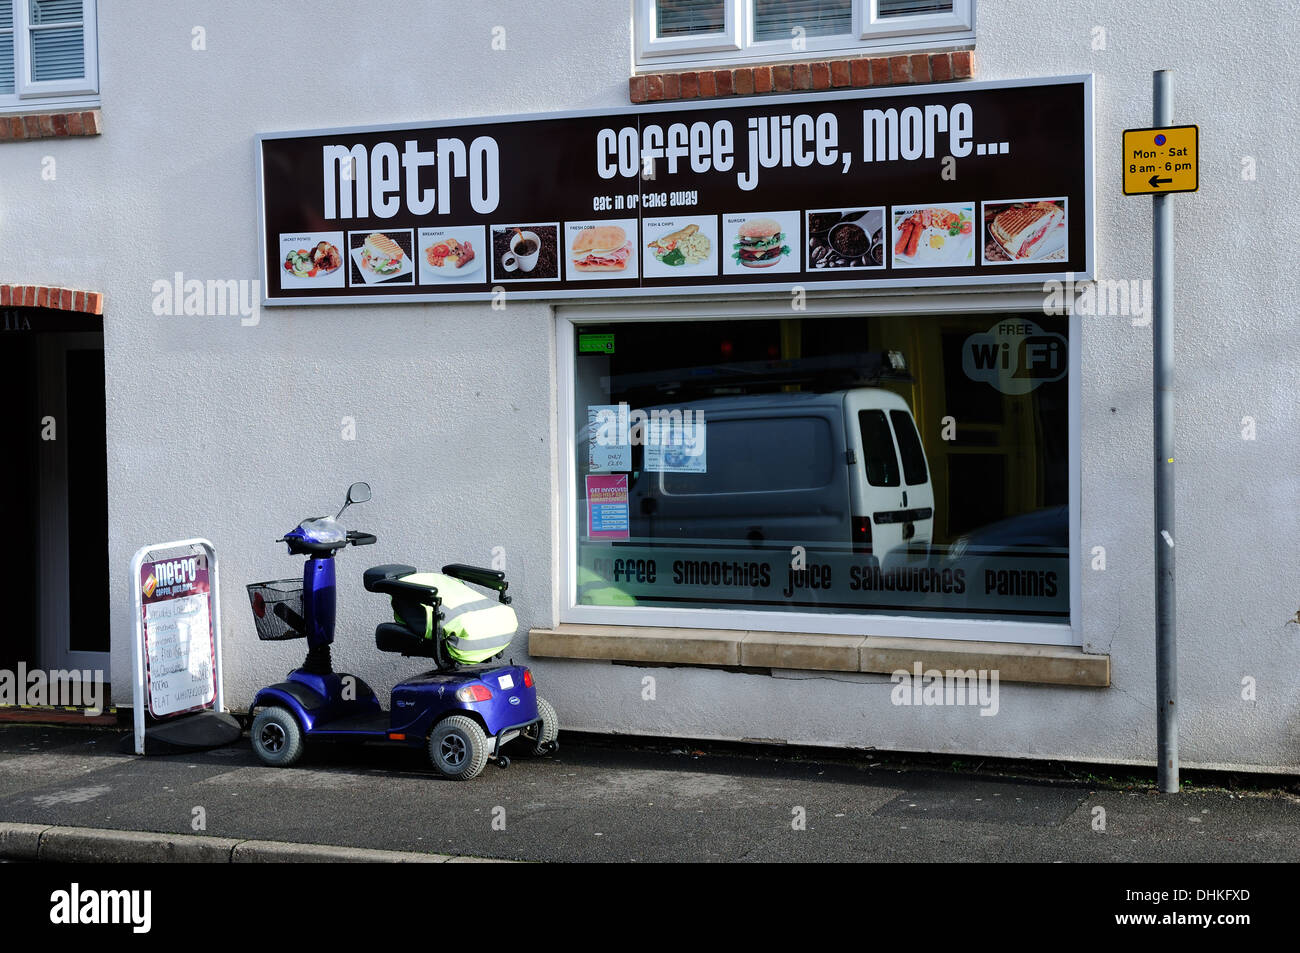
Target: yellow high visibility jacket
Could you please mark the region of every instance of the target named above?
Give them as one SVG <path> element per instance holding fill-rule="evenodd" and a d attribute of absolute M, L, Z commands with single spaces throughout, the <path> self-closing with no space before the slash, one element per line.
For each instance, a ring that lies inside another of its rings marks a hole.
<path fill-rule="evenodd" d="M 444 618 L 441 624 L 448 655 L 460 663 L 473 664 L 484 661 L 501 652 L 509 645 L 519 628 L 515 611 L 494 597 L 484 596 L 459 579 L 441 573 L 421 572 L 401 577 L 401 581 L 436 588 Z M 432 608 L 425 606 L 424 638 L 435 638 Z M 398 616 L 396 621 L 411 624 Z"/>

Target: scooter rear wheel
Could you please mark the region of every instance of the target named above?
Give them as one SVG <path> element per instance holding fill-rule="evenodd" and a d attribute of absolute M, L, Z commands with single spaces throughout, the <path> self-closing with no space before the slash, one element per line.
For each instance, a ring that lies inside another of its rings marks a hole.
<path fill-rule="evenodd" d="M 538 713 L 541 720 L 540 724 L 533 729 L 535 735 L 529 734 L 526 738 L 525 742 L 528 746 L 525 750 L 533 756 L 542 756 L 551 752 L 552 744 L 556 741 L 559 731 L 559 725 L 558 716 L 554 708 L 546 699 L 538 695 L 537 700 Z"/>
<path fill-rule="evenodd" d="M 470 717 L 462 715 L 451 715 L 438 722 L 431 733 L 428 745 L 429 755 L 434 767 L 448 779 L 464 781 L 471 780 L 482 772 L 488 760 L 488 744 L 486 735 L 482 727 Z"/>
<path fill-rule="evenodd" d="M 274 706 L 264 709 L 256 716 L 250 729 L 250 736 L 254 751 L 261 761 L 269 766 L 284 767 L 290 766 L 298 760 L 303 750 L 302 732 L 294 715 L 285 708 Z"/>

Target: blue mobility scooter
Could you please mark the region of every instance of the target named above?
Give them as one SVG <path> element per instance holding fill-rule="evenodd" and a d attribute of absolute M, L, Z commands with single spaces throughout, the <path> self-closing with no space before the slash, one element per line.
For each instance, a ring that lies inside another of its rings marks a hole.
<path fill-rule="evenodd" d="M 282 538 L 290 554 L 307 557 L 302 580 L 284 580 L 248 585 L 259 638 L 266 640 L 306 638 L 308 649 L 304 663 L 283 681 L 260 690 L 252 703 L 251 745 L 261 761 L 272 766 L 289 766 L 300 758 L 306 741 L 385 742 L 413 747 L 426 746 L 435 769 L 452 780 L 471 780 L 491 761 L 504 768 L 511 762 L 502 749 L 508 742 L 530 754 L 543 755 L 558 749 L 558 719 L 550 703 L 538 696 L 530 669 L 498 661 L 518 628 L 503 573 L 460 564 L 445 565 L 440 573 L 421 573 L 404 564 L 380 565 L 364 571 L 364 588 L 390 597 L 396 621 L 379 625 L 374 635 L 379 650 L 433 661 L 435 668 L 393 687 L 390 710 L 385 711 L 371 688 L 359 677 L 333 671 L 330 650 L 334 638 L 336 598 L 334 557 L 346 547 L 374 544 L 375 535 L 345 529 L 338 521 L 350 505 L 371 499 L 369 484 L 355 483 L 337 516 L 306 519 Z M 483 596 L 466 583 L 492 591 L 497 599 Z"/>

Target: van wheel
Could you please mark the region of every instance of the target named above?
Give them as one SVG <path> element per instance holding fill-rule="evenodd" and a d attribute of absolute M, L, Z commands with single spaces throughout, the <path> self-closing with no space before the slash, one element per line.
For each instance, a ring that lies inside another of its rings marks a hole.
<path fill-rule="evenodd" d="M 452 715 L 445 718 L 436 725 L 429 738 L 428 749 L 432 764 L 440 773 L 452 780 L 466 781 L 472 779 L 482 772 L 488 760 L 488 744 L 485 732 L 477 722 L 465 715 Z"/>
<path fill-rule="evenodd" d="M 263 709 L 254 720 L 249 733 L 254 751 L 264 764 L 277 767 L 287 767 L 296 762 L 302 754 L 303 746 L 301 729 L 292 713 L 283 707 L 273 706 Z"/>

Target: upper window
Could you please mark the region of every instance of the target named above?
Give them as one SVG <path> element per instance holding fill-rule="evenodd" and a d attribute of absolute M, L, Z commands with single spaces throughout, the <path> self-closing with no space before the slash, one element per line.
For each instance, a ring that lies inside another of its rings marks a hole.
<path fill-rule="evenodd" d="M 0 108 L 35 106 L 47 108 L 52 100 L 71 100 L 96 94 L 98 89 L 95 17 L 95 0 L 0 0 Z"/>
<path fill-rule="evenodd" d="M 788 61 L 808 58 L 905 49 L 916 50 L 975 39 L 975 0 L 634 0 L 637 65 L 645 69 L 721 66 L 739 61 Z"/>

